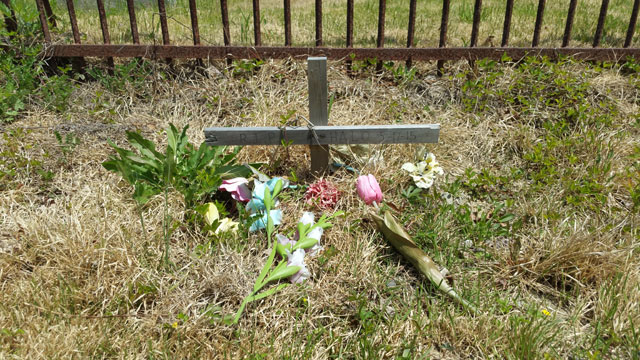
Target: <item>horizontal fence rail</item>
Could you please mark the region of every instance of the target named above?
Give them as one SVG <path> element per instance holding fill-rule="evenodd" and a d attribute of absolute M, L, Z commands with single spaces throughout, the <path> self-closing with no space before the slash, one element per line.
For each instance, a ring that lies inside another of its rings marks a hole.
<path fill-rule="evenodd" d="M 416 10 L 417 0 L 406 0 L 408 8 L 407 38 L 406 47 L 385 48 L 385 21 L 387 0 L 378 0 L 377 34 L 375 47 L 354 47 L 354 0 L 346 0 L 346 31 L 344 47 L 328 47 L 323 44 L 323 0 L 314 0 L 315 28 L 315 46 L 294 46 L 292 38 L 291 0 L 283 0 L 284 32 L 284 46 L 264 46 L 262 39 L 260 0 L 252 0 L 254 46 L 237 46 L 232 43 L 230 27 L 228 1 L 220 0 L 221 32 L 224 46 L 206 46 L 201 44 L 196 0 L 188 0 L 188 12 L 191 22 L 192 45 L 171 44 L 165 0 L 156 0 L 163 44 L 140 44 L 134 0 L 127 0 L 131 36 L 133 44 L 112 44 L 104 8 L 103 0 L 96 0 L 103 44 L 81 44 L 73 0 L 66 0 L 69 18 L 73 34 L 73 44 L 61 44 L 53 41 L 50 29 L 56 27 L 55 16 L 48 0 L 35 0 L 44 38 L 45 55 L 55 57 L 70 57 L 80 60 L 84 57 L 98 57 L 107 59 L 112 67 L 114 57 L 129 57 L 159 59 L 228 59 L 275 58 L 301 58 L 309 56 L 326 56 L 331 59 L 341 59 L 346 61 L 349 68 L 352 60 L 376 59 L 406 61 L 407 66 L 411 66 L 412 61 L 437 61 L 438 72 L 442 72 L 445 60 L 476 60 L 484 58 L 499 59 L 506 55 L 513 59 L 536 55 L 554 58 L 567 55 L 578 59 L 615 61 L 630 57 L 640 58 L 640 48 L 632 46 L 640 5 L 640 0 L 633 0 L 633 8 L 626 28 L 623 47 L 605 48 L 601 46 L 610 0 L 601 0 L 599 14 L 590 47 L 570 47 L 573 25 L 579 0 L 569 0 L 561 47 L 540 47 L 541 30 L 544 25 L 546 0 L 538 0 L 531 47 L 518 47 L 508 46 L 515 0 L 505 0 L 505 14 L 502 26 L 502 38 L 495 48 L 492 42 L 478 45 L 483 6 L 482 0 L 474 0 L 470 37 L 466 47 L 448 47 L 447 43 L 450 14 L 450 0 L 442 0 L 442 11 L 438 14 L 429 13 L 421 15 L 440 18 L 438 47 L 415 47 L 416 18 L 421 14 Z M 16 29 L 15 15 L 5 16 L 6 29 Z M 11 3 L 7 0 L 1 0 L 6 5 Z M 381 60 L 376 67 L 381 70 Z"/>
<path fill-rule="evenodd" d="M 197 58 L 222 59 L 231 57 L 236 59 L 265 58 L 279 59 L 292 58 L 305 58 L 309 56 L 325 56 L 329 59 L 339 60 L 343 59 L 362 60 L 377 58 L 387 60 L 458 60 L 501 59 L 505 54 L 513 59 L 519 59 L 529 56 L 547 56 L 551 58 L 557 58 L 561 56 L 570 56 L 577 59 L 588 60 L 616 61 L 629 57 L 640 57 L 640 48 L 552 48 L 530 47 L 526 48 L 506 47 L 491 48 L 483 47 L 470 48 L 466 47 L 432 48 L 341 48 L 319 47 L 281 47 L 259 46 L 254 47 L 236 46 L 190 46 L 174 45 L 170 46 L 154 45 L 115 45 L 55 45 L 46 49 L 46 55 L 56 57 L 77 57 L 81 56 L 100 57 L 141 57 L 153 59 L 166 58 Z"/>

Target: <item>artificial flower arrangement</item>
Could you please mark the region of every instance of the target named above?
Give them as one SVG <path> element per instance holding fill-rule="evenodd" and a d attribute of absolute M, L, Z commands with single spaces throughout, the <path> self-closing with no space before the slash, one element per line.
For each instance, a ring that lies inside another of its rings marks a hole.
<path fill-rule="evenodd" d="M 255 282 L 252 291 L 243 300 L 235 315 L 224 316 L 223 321 L 229 324 L 234 324 L 238 322 L 247 304 L 274 294 L 291 284 L 299 284 L 310 278 L 311 274 L 305 262 L 305 257 L 314 255 L 321 250 L 320 241 L 323 231 L 333 225 L 327 221 L 343 212 L 337 212 L 331 216 L 323 215 L 316 223 L 312 212 L 304 212 L 297 224 L 296 231 L 291 238 L 275 232 L 275 227 L 282 222 L 282 211 L 276 208 L 279 202 L 277 199 L 282 190 L 288 187 L 288 182 L 284 179 L 278 178 L 266 179 L 263 174 L 262 181 L 254 179 L 253 191 L 249 190 L 249 180 L 242 178 L 226 180 L 219 188 L 229 192 L 234 200 L 245 202 L 251 224 L 249 228 L 250 232 L 266 229 L 267 242 L 271 245 L 271 252 Z M 369 214 L 378 229 L 395 249 L 410 262 L 441 291 L 472 312 L 477 312 L 476 307 L 462 297 L 450 286 L 434 261 L 414 243 L 410 236 L 388 210 L 382 210 L 379 205 L 383 200 L 383 193 L 375 177 L 370 174 L 357 177 L 356 185 L 357 195 L 368 205 L 372 205 L 376 210 Z M 432 154 L 428 154 L 419 164 L 406 163 L 402 167 L 405 171 L 410 171 L 417 187 L 428 188 L 432 186 L 436 174 L 444 173 Z M 308 188 L 304 198 L 308 204 L 314 204 L 323 210 L 335 207 L 339 194 L 337 188 L 326 180 L 322 179 Z M 219 222 L 214 233 L 236 230 L 238 224 L 227 218 L 220 219 L 219 214 L 214 204 L 209 204 L 206 218 L 209 225 Z M 290 283 L 282 283 L 267 289 L 267 285 L 278 282 L 287 278 Z"/>
<path fill-rule="evenodd" d="M 283 234 L 275 234 L 275 227 L 282 222 L 282 211 L 274 208 L 280 203 L 277 199 L 282 190 L 288 187 L 288 181 L 281 178 L 266 179 L 262 175 L 264 182 L 254 178 L 254 186 L 251 192 L 248 187 L 249 180 L 242 178 L 231 179 L 225 182 L 219 189 L 230 192 L 233 199 L 247 203 L 246 208 L 249 214 L 250 232 L 266 229 L 267 240 L 271 246 L 271 251 L 249 295 L 245 297 L 235 315 L 224 316 L 223 321 L 229 324 L 234 324 L 238 322 L 247 304 L 274 294 L 288 286 L 289 283 L 281 283 L 266 290 L 267 285 L 278 282 L 288 277 L 291 284 L 301 283 L 310 278 L 311 274 L 306 265 L 305 260 L 306 255 L 314 255 L 321 249 L 320 240 L 324 230 L 333 225 L 327 221 L 342 213 L 337 212 L 330 216 L 324 215 L 316 222 L 313 212 L 304 212 L 297 224 L 297 229 L 291 239 Z M 225 225 L 222 231 L 232 228 L 227 225 L 226 218 L 220 221 L 216 211 L 212 210 L 211 218 L 219 221 L 218 229 Z M 211 204 L 210 209 L 216 209 L 215 205 Z"/>

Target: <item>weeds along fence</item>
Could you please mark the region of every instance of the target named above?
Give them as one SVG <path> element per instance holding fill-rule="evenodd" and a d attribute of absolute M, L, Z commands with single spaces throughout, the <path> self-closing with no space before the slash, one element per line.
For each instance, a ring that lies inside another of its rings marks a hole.
<path fill-rule="evenodd" d="M 228 0 L 220 0 L 221 30 L 223 45 L 216 46 L 203 45 L 201 41 L 196 0 L 188 0 L 192 45 L 172 44 L 168 23 L 165 0 L 157 0 L 157 11 L 152 14 L 158 17 L 162 36 L 162 44 L 143 44 L 138 29 L 134 0 L 126 0 L 128 13 L 131 44 L 112 44 L 103 0 L 96 0 L 102 40 L 102 44 L 82 44 L 73 0 L 65 0 L 72 36 L 73 44 L 52 40 L 51 27 L 56 27 L 56 18 L 61 19 L 55 14 L 48 0 L 35 0 L 45 43 L 45 52 L 48 56 L 77 58 L 90 57 L 106 58 L 112 65 L 114 57 L 130 57 L 160 59 L 185 58 L 208 59 L 299 58 L 310 56 L 326 56 L 330 59 L 342 59 L 347 61 L 368 59 L 406 61 L 409 67 L 413 61 L 437 61 L 441 69 L 445 60 L 475 60 L 483 58 L 499 59 L 506 55 L 515 60 L 531 55 L 555 57 L 568 56 L 584 60 L 600 60 L 615 61 L 629 57 L 640 58 L 640 48 L 632 46 L 640 4 L 640 0 L 628 1 L 623 11 L 625 15 L 631 10 L 622 47 L 601 47 L 610 0 L 602 0 L 591 44 L 585 45 L 584 36 L 579 47 L 571 47 L 572 33 L 578 0 L 569 0 L 561 46 L 540 46 L 545 12 L 546 0 L 538 0 L 533 27 L 530 46 L 509 46 L 515 0 L 506 0 L 500 43 L 478 44 L 483 5 L 482 0 L 468 0 L 469 5 L 474 1 L 470 36 L 465 46 L 448 47 L 448 35 L 451 0 L 443 0 L 440 14 L 429 13 L 424 16 L 440 17 L 438 47 L 415 47 L 415 41 L 417 0 L 408 0 L 409 13 L 406 25 L 406 47 L 385 47 L 385 20 L 387 0 L 378 1 L 376 47 L 354 47 L 354 0 L 346 0 L 346 30 L 343 46 L 326 46 L 323 37 L 323 0 L 311 0 L 309 4 L 315 3 L 314 13 L 315 21 L 315 46 L 296 46 L 293 42 L 292 33 L 291 0 L 283 0 L 282 7 L 279 11 L 283 11 L 284 42 L 283 46 L 265 46 L 262 41 L 260 0 L 252 0 L 253 36 L 253 46 L 242 46 L 234 44 L 231 37 Z M 15 18 L 5 16 L 6 28 L 15 28 Z M 581 6 L 597 7 L 596 0 Z M 7 5 L 11 4 L 9 0 L 2 0 Z"/>

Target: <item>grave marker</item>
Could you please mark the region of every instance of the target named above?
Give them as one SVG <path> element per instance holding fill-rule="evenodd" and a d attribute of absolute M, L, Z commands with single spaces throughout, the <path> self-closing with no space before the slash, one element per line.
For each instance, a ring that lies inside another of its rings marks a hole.
<path fill-rule="evenodd" d="M 310 126 L 286 127 L 217 127 L 205 128 L 205 143 L 209 145 L 279 145 L 284 144 L 309 145 L 311 154 L 311 169 L 314 174 L 320 174 L 328 168 L 330 144 L 389 144 L 412 143 L 438 143 L 440 124 L 406 125 L 375 125 L 353 126 L 328 126 L 326 57 L 309 57 L 308 64 L 309 111 Z"/>

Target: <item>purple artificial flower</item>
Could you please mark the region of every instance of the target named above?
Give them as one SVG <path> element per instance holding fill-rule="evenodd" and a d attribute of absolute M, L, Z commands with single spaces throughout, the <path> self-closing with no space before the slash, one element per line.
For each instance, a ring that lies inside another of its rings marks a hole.
<path fill-rule="evenodd" d="M 251 198 L 251 192 L 247 186 L 248 182 L 247 178 L 240 177 L 231 179 L 223 180 L 222 184 L 218 189 L 224 190 L 231 193 L 232 198 L 238 201 L 244 202 L 248 202 Z"/>

